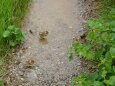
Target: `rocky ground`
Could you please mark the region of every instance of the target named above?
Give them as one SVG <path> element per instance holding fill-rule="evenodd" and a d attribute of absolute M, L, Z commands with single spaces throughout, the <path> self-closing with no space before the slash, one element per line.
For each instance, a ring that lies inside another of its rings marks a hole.
<path fill-rule="evenodd" d="M 86 13 L 86 9 L 89 9 L 89 5 L 85 6 L 85 10 L 84 8 L 83 8 L 85 4 L 81 4 L 85 1 L 83 0 L 33 0 L 30 7 L 30 11 L 25 17 L 23 22 L 22 29 L 26 34 L 26 37 L 22 44 L 20 48 L 19 45 L 15 51 L 12 55 L 12 59 L 9 61 L 8 74 L 6 81 L 7 86 L 73 86 L 70 82 L 71 78 L 78 75 L 83 72 L 87 70 L 81 63 L 83 63 L 80 58 L 81 57 L 75 56 L 73 61 L 69 61 L 67 58 L 69 52 L 68 51 L 68 47 L 73 41 L 73 37 L 77 35 L 80 35 L 80 31 L 83 30 L 83 24 L 87 22 L 82 18 L 84 17 L 85 18 L 87 14 L 84 15 L 82 14 Z M 46 31 L 46 29 L 49 33 L 47 37 L 48 38 L 43 41 L 39 40 L 39 32 Z M 34 62 L 32 66 L 33 67 L 27 67 L 28 63 L 26 62 L 29 60 L 33 60 Z"/>

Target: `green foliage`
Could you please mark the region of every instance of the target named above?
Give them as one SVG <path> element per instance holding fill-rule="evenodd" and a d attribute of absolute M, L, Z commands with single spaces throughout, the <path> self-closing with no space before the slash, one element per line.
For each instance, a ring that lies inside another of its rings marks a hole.
<path fill-rule="evenodd" d="M 7 40 L 9 45 L 11 46 L 15 46 L 16 45 L 18 41 L 23 40 L 25 36 L 23 32 L 21 32 L 21 30 L 13 25 L 12 25 L 8 27 L 7 30 L 6 29 L 3 33 L 3 38 Z"/>
<path fill-rule="evenodd" d="M 72 82 L 78 82 L 78 85 L 76 86 L 115 86 L 115 53 L 115 2 L 111 3 L 113 0 L 107 0 L 110 2 L 108 4 L 104 4 L 108 6 L 105 8 L 109 8 L 109 10 L 105 9 L 107 15 L 102 15 L 97 19 L 93 19 L 88 21 L 88 25 L 90 29 L 86 38 L 86 42 L 85 43 L 81 42 L 78 42 L 73 45 L 73 49 L 76 54 L 79 55 L 83 56 L 86 59 L 91 60 L 98 61 L 98 63 L 97 65 L 99 69 L 95 72 L 94 73 L 82 74 L 79 76 L 72 79 Z M 108 5 L 110 3 L 112 4 L 110 5 Z M 72 57 L 70 53 L 71 59 Z M 103 8 L 102 10 L 104 10 Z M 105 14 L 105 11 L 104 12 Z"/>
<path fill-rule="evenodd" d="M 1 78 L 0 81 L 0 86 L 4 86 L 4 82 Z"/>
<path fill-rule="evenodd" d="M 31 1 L 29 0 L 0 0 L 0 22 L 1 20 L 0 25 L 0 56 L 3 56 L 7 54 L 8 52 L 5 51 L 10 50 L 11 46 L 13 46 L 17 44 L 17 42 L 23 39 L 22 35 L 24 35 L 18 28 L 20 27 L 21 23 L 21 21 L 27 9 L 28 3 Z M 15 28 L 11 28 L 14 30 L 10 30 L 9 27 L 11 26 L 15 26 Z M 15 33 L 12 31 L 17 31 L 15 30 L 18 29 L 19 33 Z"/>
<path fill-rule="evenodd" d="M 3 81 L 2 79 L 5 74 L 5 71 L 7 70 L 5 70 L 7 58 L 6 58 L 10 51 L 11 51 L 13 45 L 14 47 L 19 41 L 23 40 L 24 36 L 25 36 L 23 32 L 22 33 L 20 29 L 21 23 L 21 21 L 24 16 L 25 13 L 29 4 L 27 4 L 31 1 L 29 0 L 0 0 L 0 86 L 5 86 L 3 85 Z"/>

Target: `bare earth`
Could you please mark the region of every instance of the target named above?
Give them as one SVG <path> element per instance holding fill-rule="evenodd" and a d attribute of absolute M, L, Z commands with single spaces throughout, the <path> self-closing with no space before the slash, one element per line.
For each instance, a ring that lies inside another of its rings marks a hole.
<path fill-rule="evenodd" d="M 68 61 L 67 57 L 68 55 L 68 45 L 72 43 L 72 38 L 78 34 L 76 33 L 82 29 L 81 25 L 82 19 L 79 14 L 80 14 L 79 0 L 33 0 L 32 5 L 30 8 L 30 11 L 25 18 L 23 25 L 23 30 L 27 35 L 25 41 L 24 39 L 24 44 L 22 49 L 18 50 L 18 52 L 13 54 L 14 58 L 13 59 L 10 63 L 9 70 L 9 76 L 7 80 L 7 82 L 8 86 L 74 86 L 70 84 L 70 82 L 71 78 L 81 73 L 82 69 L 81 65 L 81 61 L 79 57 L 77 57 L 72 61 Z M 47 40 L 43 41 L 39 41 L 39 32 L 46 31 L 46 29 L 49 33 L 47 37 Z M 33 60 L 35 60 L 34 67 L 30 68 L 26 68 L 26 61 L 31 58 Z M 29 31 L 30 29 L 33 33 L 32 35 Z M 23 49 L 26 48 L 28 49 Z"/>

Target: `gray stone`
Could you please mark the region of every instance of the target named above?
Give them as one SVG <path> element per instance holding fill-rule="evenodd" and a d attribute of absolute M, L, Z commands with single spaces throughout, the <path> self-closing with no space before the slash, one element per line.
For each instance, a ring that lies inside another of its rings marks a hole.
<path fill-rule="evenodd" d="M 27 73 L 27 80 L 31 82 L 35 82 L 38 78 L 36 72 L 33 70 L 31 70 L 31 71 Z"/>

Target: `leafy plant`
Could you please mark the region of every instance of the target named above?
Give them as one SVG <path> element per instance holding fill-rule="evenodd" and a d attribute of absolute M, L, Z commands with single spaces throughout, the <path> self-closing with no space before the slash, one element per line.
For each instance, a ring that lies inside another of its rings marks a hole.
<path fill-rule="evenodd" d="M 8 27 L 7 30 L 6 29 L 3 33 L 3 38 L 7 40 L 8 40 L 8 44 L 11 46 L 15 46 L 17 43 L 19 41 L 24 39 L 25 35 L 22 31 L 21 33 L 21 30 L 14 25 L 12 25 Z"/>
<path fill-rule="evenodd" d="M 77 55 L 81 55 L 82 56 L 86 59 L 91 60 L 98 61 L 97 67 L 98 65 L 98 71 L 92 73 L 82 74 L 79 76 L 72 79 L 72 81 L 73 83 L 78 82 L 78 85 L 76 86 L 115 86 L 115 5 L 113 8 L 113 5 L 110 5 L 111 10 L 108 10 L 106 16 L 101 16 L 101 17 L 97 19 L 93 19 L 88 21 L 88 25 L 90 29 L 86 38 L 85 37 L 86 41 L 85 43 L 81 42 L 78 42 L 73 45 L 73 50 Z M 71 58 L 72 58 L 71 52 L 70 54 Z M 109 0 L 110 2 L 113 0 Z"/>

